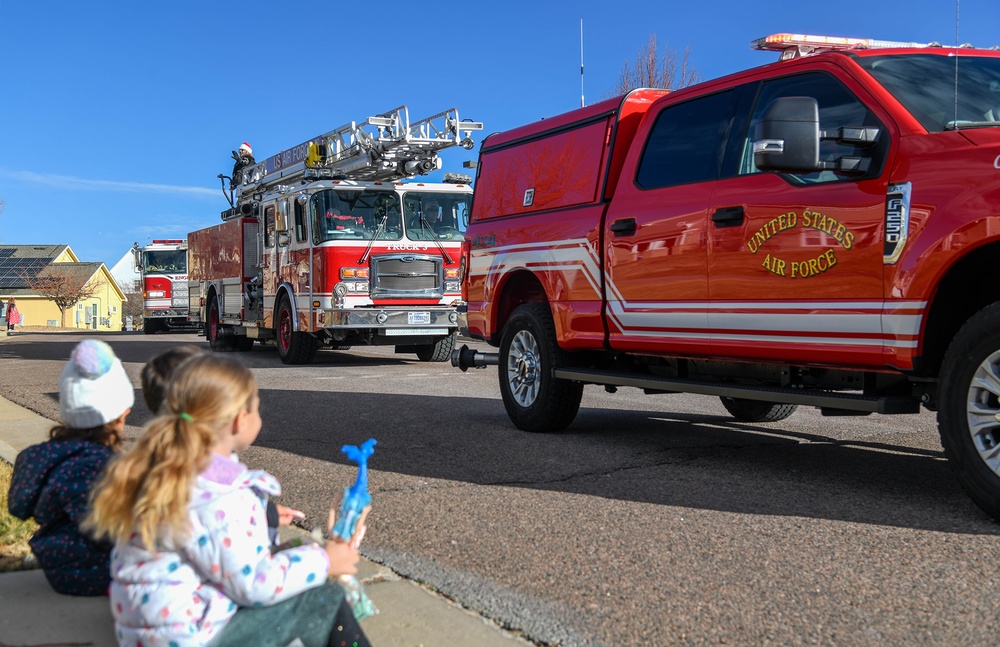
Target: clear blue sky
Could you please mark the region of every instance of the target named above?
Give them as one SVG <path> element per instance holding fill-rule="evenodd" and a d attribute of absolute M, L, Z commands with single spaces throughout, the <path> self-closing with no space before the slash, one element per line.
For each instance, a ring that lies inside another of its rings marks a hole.
<path fill-rule="evenodd" d="M 485 123 L 478 138 L 580 106 L 580 23 L 583 19 L 585 73 L 582 93 L 590 104 L 608 93 L 626 60 L 632 60 L 651 33 L 672 49 L 690 48 L 690 60 L 703 80 L 774 61 L 776 54 L 749 50 L 750 40 L 773 33 L 788 32 L 955 44 L 956 0 L 842 0 L 835 2 L 704 0 L 698 3 L 633 0 L 622 2 L 521 0 L 444 2 L 235 1 L 109 2 L 0 0 L 0 198 L 7 202 L 0 219 L 0 244 L 69 244 L 82 260 L 114 264 L 135 241 L 178 236 L 219 222 L 219 212 L 227 207 L 216 174 L 231 172 L 230 152 L 246 139 L 259 160 L 353 120 L 408 105 L 412 121 L 455 106 L 461 117 Z M 980 46 L 1000 45 L 1000 1 L 960 0 L 958 40 Z M 478 148 L 470 153 L 460 149 L 444 153 L 445 170 L 461 171 L 462 160 L 475 158 Z"/>

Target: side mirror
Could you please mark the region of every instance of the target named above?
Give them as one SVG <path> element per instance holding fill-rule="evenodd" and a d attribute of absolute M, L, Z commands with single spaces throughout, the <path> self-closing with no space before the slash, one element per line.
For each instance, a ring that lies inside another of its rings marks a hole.
<path fill-rule="evenodd" d="M 810 97 L 784 97 L 776 99 L 767 109 L 761 121 L 756 125 L 753 144 L 754 163 L 759 170 L 807 173 L 822 169 L 819 159 L 820 132 L 817 101 Z"/>

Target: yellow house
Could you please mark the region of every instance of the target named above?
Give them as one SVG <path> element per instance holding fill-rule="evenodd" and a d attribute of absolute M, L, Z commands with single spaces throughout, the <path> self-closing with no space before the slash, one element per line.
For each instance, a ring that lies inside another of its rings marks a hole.
<path fill-rule="evenodd" d="M 4 313 L 9 299 L 14 298 L 22 317 L 22 326 L 29 327 L 41 326 L 74 328 L 101 331 L 122 331 L 122 305 L 127 298 L 102 262 L 81 262 L 68 245 L 0 245 L 0 298 L 4 303 Z M 65 315 L 60 311 L 59 302 L 65 306 Z"/>

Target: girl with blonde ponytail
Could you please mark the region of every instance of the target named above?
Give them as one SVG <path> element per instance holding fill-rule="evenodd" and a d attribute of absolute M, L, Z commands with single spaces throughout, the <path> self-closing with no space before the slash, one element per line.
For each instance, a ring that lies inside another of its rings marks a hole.
<path fill-rule="evenodd" d="M 186 360 L 172 372 L 158 416 L 148 423 L 133 446 L 112 463 L 93 492 L 87 527 L 96 535 L 116 542 L 111 561 L 111 606 L 120 645 L 224 646 L 229 645 L 287 645 L 298 639 L 303 645 L 368 644 L 339 586 L 326 578 L 356 573 L 357 549 L 341 541 L 305 545 L 272 554 L 265 514 L 267 498 L 281 493 L 276 478 L 265 472 L 246 468 L 235 455 L 251 445 L 262 427 L 257 388 L 251 371 L 232 357 L 205 353 Z"/>

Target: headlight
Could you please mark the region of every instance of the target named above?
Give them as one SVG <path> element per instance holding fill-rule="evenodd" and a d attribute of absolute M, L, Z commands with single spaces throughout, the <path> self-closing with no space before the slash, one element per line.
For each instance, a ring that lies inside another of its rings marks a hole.
<path fill-rule="evenodd" d="M 164 298 L 165 296 L 165 291 L 161 290 L 157 290 L 159 291 L 149 291 L 148 294 L 148 298 Z"/>

